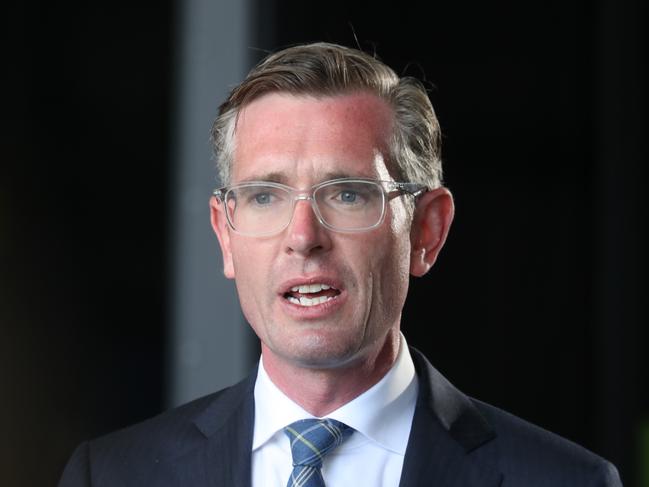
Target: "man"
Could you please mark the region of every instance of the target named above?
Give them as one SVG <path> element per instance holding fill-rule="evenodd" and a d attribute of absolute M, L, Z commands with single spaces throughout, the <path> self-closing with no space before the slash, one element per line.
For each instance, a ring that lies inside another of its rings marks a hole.
<path fill-rule="evenodd" d="M 264 59 L 230 95 L 213 127 L 213 135 L 223 187 L 211 198 L 211 218 L 223 255 L 225 276 L 235 280 L 244 314 L 261 341 L 262 357 L 255 373 L 241 383 L 127 429 L 80 445 L 66 468 L 60 486 L 338 486 L 621 486 L 617 472 L 611 464 L 573 443 L 460 393 L 415 349 L 409 349 L 400 330 L 401 313 L 407 293 L 409 275 L 422 276 L 432 267 L 445 241 L 454 214 L 452 195 L 441 184 L 440 130 L 429 99 L 418 81 L 397 77 L 390 68 L 362 52 L 330 44 L 314 44 L 286 49 Z"/>

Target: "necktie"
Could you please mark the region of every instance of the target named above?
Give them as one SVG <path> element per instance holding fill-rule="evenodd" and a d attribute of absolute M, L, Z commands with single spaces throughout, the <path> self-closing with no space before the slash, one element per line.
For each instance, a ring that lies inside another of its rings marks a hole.
<path fill-rule="evenodd" d="M 293 470 L 286 487 L 326 487 L 321 473 L 322 459 L 355 431 L 348 426 L 336 420 L 326 419 L 306 419 L 297 421 L 284 428 L 284 432 L 289 438 L 291 446 L 293 462 Z"/>

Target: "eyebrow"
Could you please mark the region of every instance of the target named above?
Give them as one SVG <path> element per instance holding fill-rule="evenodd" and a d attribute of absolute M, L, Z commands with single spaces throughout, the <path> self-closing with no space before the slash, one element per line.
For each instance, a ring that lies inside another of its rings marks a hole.
<path fill-rule="evenodd" d="M 253 175 L 249 177 L 243 179 L 238 182 L 262 181 L 279 183 L 286 184 L 287 178 L 285 174 L 281 172 L 272 172 L 264 174 L 257 175 Z"/>
<path fill-rule="evenodd" d="M 270 172 L 251 176 L 243 179 L 238 182 L 262 181 L 278 183 L 288 185 L 288 176 L 283 172 Z M 356 174 L 352 174 L 342 171 L 330 171 L 321 176 L 315 184 L 322 182 L 336 179 L 351 178 L 373 178 L 373 175 Z"/>
<path fill-rule="evenodd" d="M 368 177 L 364 175 L 352 174 L 348 173 L 348 172 L 337 171 L 335 172 L 330 172 L 326 173 L 322 179 L 322 181 L 326 181 L 335 179 L 350 178 L 364 178 Z"/>

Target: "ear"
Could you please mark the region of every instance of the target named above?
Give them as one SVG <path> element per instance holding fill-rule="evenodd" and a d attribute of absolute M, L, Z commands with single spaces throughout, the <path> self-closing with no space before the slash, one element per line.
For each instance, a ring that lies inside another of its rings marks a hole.
<path fill-rule="evenodd" d="M 436 261 L 438 255 L 446 240 L 454 215 L 454 205 L 452 195 L 448 189 L 441 187 L 425 193 L 418 199 L 415 210 L 411 230 L 411 256 L 410 271 L 412 275 L 419 277 L 427 273 Z"/>
<path fill-rule="evenodd" d="M 224 269 L 224 275 L 228 278 L 232 280 L 235 276 L 232 255 L 229 228 L 226 217 L 224 204 L 215 197 L 210 198 L 210 218 L 212 227 L 218 239 L 222 253 Z"/>

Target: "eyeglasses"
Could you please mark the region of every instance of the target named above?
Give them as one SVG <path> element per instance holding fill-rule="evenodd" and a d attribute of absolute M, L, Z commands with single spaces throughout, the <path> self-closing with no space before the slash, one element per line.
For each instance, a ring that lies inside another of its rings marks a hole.
<path fill-rule="evenodd" d="M 386 202 L 392 198 L 404 195 L 418 196 L 427 191 L 426 185 L 416 183 L 385 181 L 357 178 L 342 178 L 319 183 L 306 190 L 299 190 L 279 183 L 260 181 L 251 181 L 224 187 L 214 190 L 213 195 L 225 205 L 228 224 L 236 232 L 243 235 L 258 237 L 274 235 L 284 230 L 291 223 L 296 202 L 300 200 L 310 200 L 315 215 L 320 224 L 331 230 L 339 232 L 361 232 L 368 231 L 379 226 L 385 217 Z"/>

